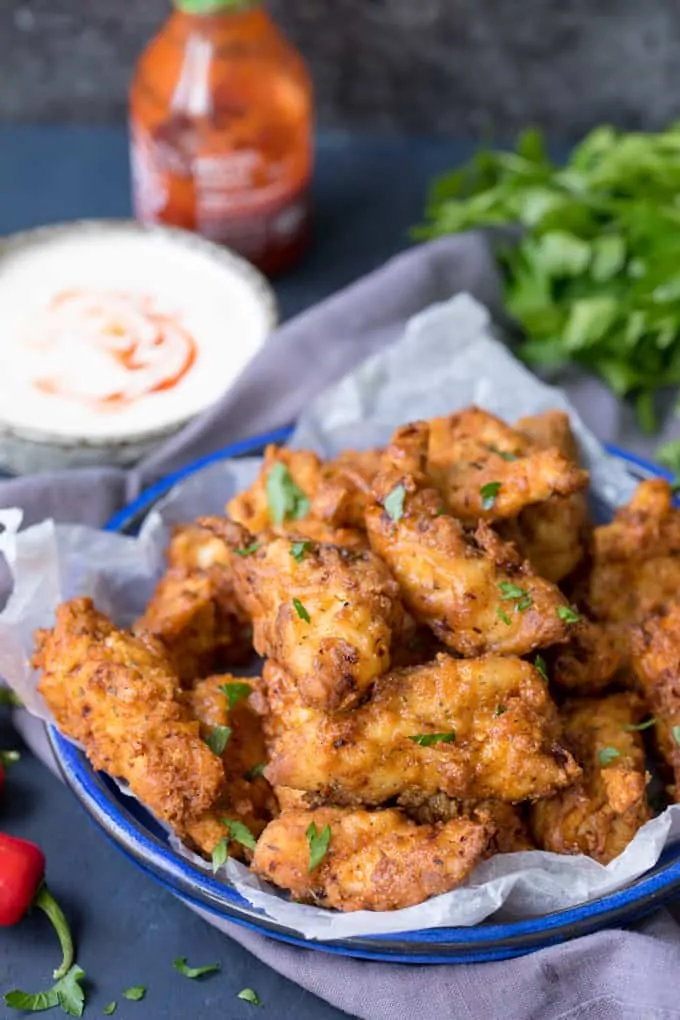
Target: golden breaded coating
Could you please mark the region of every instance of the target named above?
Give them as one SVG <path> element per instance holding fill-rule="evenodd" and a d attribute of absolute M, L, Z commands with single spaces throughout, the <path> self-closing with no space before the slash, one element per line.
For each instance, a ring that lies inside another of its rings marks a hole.
<path fill-rule="evenodd" d="M 168 569 L 159 582 L 144 614 L 135 624 L 134 631 L 148 630 L 164 644 L 174 669 L 185 684 L 230 664 L 244 661 L 252 651 L 250 624 L 235 599 L 231 562 L 235 559 L 225 542 L 205 527 L 192 524 L 178 526 L 175 530 L 167 553 Z"/>
<path fill-rule="evenodd" d="M 554 495 L 567 495 L 582 490 L 588 483 L 588 474 L 579 468 L 556 447 L 544 447 L 535 443 L 526 435 L 479 408 L 472 407 L 455 414 L 430 420 L 427 459 L 427 472 L 445 499 L 450 511 L 464 523 L 473 523 L 481 518 L 489 521 L 516 517 L 525 507 L 545 501 Z M 493 502 L 484 498 L 484 489 L 491 484 L 497 488 Z"/>
<path fill-rule="evenodd" d="M 633 728 L 639 725 L 645 714 L 644 703 L 633 693 L 619 693 L 597 700 L 580 699 L 566 704 L 562 710 L 566 736 L 583 770 L 582 779 L 572 787 L 533 805 L 531 812 L 533 833 L 541 849 L 563 854 L 585 854 L 605 864 L 617 857 L 626 847 L 639 829 L 651 816 L 646 796 L 647 778 L 642 734 Z"/>
<path fill-rule="evenodd" d="M 82 744 L 92 766 L 128 783 L 131 791 L 160 819 L 171 824 L 180 835 L 218 799 L 224 787 L 224 773 L 221 761 L 199 736 L 199 723 L 192 719 L 162 646 L 147 634 L 137 636 L 115 628 L 105 615 L 97 611 L 91 599 L 81 597 L 62 604 L 57 611 L 55 628 L 37 632 L 34 665 L 43 672 L 38 686 L 62 733 Z"/>
<path fill-rule="evenodd" d="M 551 678 L 559 687 L 581 696 L 594 696 L 599 694 L 617 679 L 627 662 L 628 637 L 626 627 L 616 624 L 594 623 L 584 617 L 570 629 L 569 642 L 554 649 L 554 654 L 549 657 Z"/>
<path fill-rule="evenodd" d="M 673 496 L 671 486 L 665 480 L 657 479 L 640 483 L 629 504 L 618 510 L 612 523 L 596 528 L 593 533 L 593 563 L 587 591 L 587 599 L 590 610 L 598 620 L 627 623 L 640 621 L 653 612 L 660 610 L 675 600 L 680 589 L 680 511 L 672 506 Z"/>
<path fill-rule="evenodd" d="M 374 489 L 376 500 L 366 511 L 366 524 L 372 550 L 386 562 L 398 580 L 407 609 L 418 620 L 429 625 L 442 643 L 462 655 L 474 656 L 489 652 L 511 655 L 526 654 L 533 650 L 565 639 L 568 627 L 561 615 L 567 613 L 566 600 L 553 584 L 537 576 L 512 545 L 503 542 L 488 525 L 480 521 L 474 533 L 466 532 L 459 521 L 445 512 L 440 496 L 433 489 L 423 488 L 424 444 L 427 438 L 426 427 L 415 425 L 397 431 L 397 443 L 387 449 Z"/>
<path fill-rule="evenodd" d="M 289 891 L 294 899 L 343 911 L 368 910 L 394 910 L 418 904 L 430 897 L 452 890 L 462 883 L 482 857 L 488 841 L 488 831 L 484 824 L 463 818 L 433 825 L 418 825 L 395 809 L 372 812 L 329 807 L 308 811 L 294 811 L 284 814 L 269 825 L 258 841 L 252 867 L 260 876 Z M 320 835 L 329 827 L 330 837 L 326 854 L 318 865 L 310 872 L 310 847 L 307 833 L 312 825 Z"/>
<path fill-rule="evenodd" d="M 398 585 L 383 562 L 368 550 L 276 538 L 264 542 L 250 555 L 242 557 L 234 568 L 238 598 L 252 619 L 254 645 L 259 654 L 271 657 L 284 664 L 295 679 L 304 701 L 327 711 L 348 708 L 361 697 L 375 679 L 390 667 L 390 650 L 394 633 L 401 634 L 403 614 Z"/>
<path fill-rule="evenodd" d="M 543 679 L 530 663 L 517 659 L 489 657 L 477 660 L 456 660 L 440 654 L 432 664 L 394 671 L 375 682 L 371 699 L 349 713 L 329 715 L 302 704 L 291 680 L 281 667 L 269 660 L 262 673 L 271 712 L 264 724 L 271 758 L 265 774 L 273 786 L 288 786 L 312 793 L 329 803 L 379 805 L 401 796 L 411 805 L 441 792 L 455 798 L 504 800 L 511 803 L 546 796 L 577 779 L 580 770 L 562 743 L 559 718 Z"/>
<path fill-rule="evenodd" d="M 485 856 L 491 857 L 499 853 L 521 852 L 535 850 L 536 846 L 531 836 L 522 805 L 515 805 L 492 800 L 476 801 L 464 801 L 452 799 L 439 792 L 424 802 L 415 804 L 411 809 L 403 798 L 400 806 L 420 824 L 430 824 L 449 821 L 456 818 L 465 817 L 484 822 L 490 826 L 491 837 Z"/>
<path fill-rule="evenodd" d="M 654 732 L 659 751 L 672 773 L 674 782 L 669 792 L 675 801 L 680 801 L 680 602 L 669 603 L 666 610 L 651 617 L 632 631 L 630 641 L 631 667 L 650 712 L 655 719 Z"/>
<path fill-rule="evenodd" d="M 251 706 L 250 700 L 259 680 L 220 675 L 207 678 L 196 685 L 188 697 L 191 713 L 201 723 L 201 735 L 206 741 L 218 726 L 229 730 L 225 746 L 221 755 L 226 781 L 222 794 L 209 811 L 188 826 L 188 836 L 200 851 L 209 856 L 217 845 L 227 834 L 224 819 L 242 822 L 256 838 L 279 810 L 272 789 L 262 774 L 267 758 L 261 719 Z M 229 844 L 229 854 L 233 856 L 250 858 L 251 852 L 241 844 L 232 840 Z M 231 690 L 231 706 L 227 695 Z"/>

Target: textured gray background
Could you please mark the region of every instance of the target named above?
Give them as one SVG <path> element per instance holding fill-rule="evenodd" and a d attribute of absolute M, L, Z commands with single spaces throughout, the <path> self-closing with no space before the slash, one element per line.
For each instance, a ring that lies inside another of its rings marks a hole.
<path fill-rule="evenodd" d="M 511 133 L 530 121 L 569 139 L 601 119 L 627 126 L 658 126 L 680 112 L 680 3 L 676 0 L 271 0 L 269 7 L 309 59 L 316 82 L 321 125 L 407 130 L 420 133 L 475 134 L 486 131 Z M 168 0 L 0 0 L 0 120 L 61 120 L 99 122 L 122 118 L 127 85 L 135 57 L 167 12 Z"/>

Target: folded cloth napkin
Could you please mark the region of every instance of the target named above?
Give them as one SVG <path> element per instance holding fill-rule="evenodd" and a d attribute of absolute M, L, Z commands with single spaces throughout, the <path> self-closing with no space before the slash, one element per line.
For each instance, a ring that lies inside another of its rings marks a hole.
<path fill-rule="evenodd" d="M 466 290 L 500 316 L 499 280 L 491 247 L 485 234 L 472 233 L 434 242 L 398 256 L 380 270 L 281 327 L 223 400 L 132 470 L 93 469 L 0 481 L 0 507 L 21 506 L 29 523 L 48 517 L 63 521 L 102 525 L 120 506 L 161 475 L 233 441 L 290 422 L 320 390 L 397 336 L 408 318 L 429 305 Z M 233 926 L 232 936 L 268 965 L 352 1015 L 371 1020 L 386 1020 L 395 1016 L 466 1020 L 549 1020 L 622 1018 L 626 1020 L 669 1020 L 680 1015 L 672 974 L 680 973 L 680 929 L 669 913 L 662 913 L 635 932 L 606 931 L 512 961 L 448 967 L 404 966 L 340 959 L 309 950 L 291 949 Z M 595 380 L 573 372 L 563 383 L 586 423 L 602 438 L 650 455 L 655 444 L 637 434 L 631 413 Z M 666 428 L 666 438 L 680 432 L 671 419 Z"/>

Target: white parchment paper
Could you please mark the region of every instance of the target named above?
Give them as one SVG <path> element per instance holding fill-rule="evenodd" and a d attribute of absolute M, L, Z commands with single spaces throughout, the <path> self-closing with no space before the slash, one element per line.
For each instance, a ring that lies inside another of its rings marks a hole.
<path fill-rule="evenodd" d="M 465 294 L 414 317 L 398 344 L 366 361 L 358 370 L 318 398 L 300 420 L 292 445 L 309 446 L 328 456 L 347 446 L 361 448 L 385 443 L 396 426 L 410 420 L 441 414 L 475 403 L 509 420 L 557 407 L 568 411 L 592 479 L 592 489 L 599 505 L 611 508 L 628 499 L 635 484 L 621 463 L 607 456 L 560 392 L 538 381 L 491 334 L 487 312 Z M 231 495 L 251 482 L 259 467 L 256 459 L 217 463 L 181 484 L 161 502 L 147 520 L 138 538 L 130 538 L 78 526 L 58 526 L 49 520 L 20 532 L 21 512 L 16 510 L 0 511 L 0 544 L 14 580 L 14 589 L 0 618 L 0 674 L 18 693 L 34 718 L 21 728 L 37 745 L 39 721 L 50 717 L 36 689 L 37 678 L 29 664 L 34 629 L 51 625 L 58 602 L 79 595 L 89 595 L 121 625 L 127 625 L 141 612 L 163 567 L 163 551 L 171 524 L 205 514 L 220 513 Z M 538 852 L 501 855 L 481 864 L 463 887 L 415 907 L 393 912 L 344 914 L 292 903 L 237 862 L 228 861 L 221 873 L 255 907 L 308 939 L 327 939 L 455 925 L 473 925 L 493 914 L 506 918 L 534 916 L 581 903 L 623 887 L 655 864 L 664 846 L 680 836 L 680 806 L 673 806 L 643 827 L 621 856 L 605 867 L 586 857 L 570 857 Z M 205 870 L 207 864 L 173 840 L 176 850 Z"/>

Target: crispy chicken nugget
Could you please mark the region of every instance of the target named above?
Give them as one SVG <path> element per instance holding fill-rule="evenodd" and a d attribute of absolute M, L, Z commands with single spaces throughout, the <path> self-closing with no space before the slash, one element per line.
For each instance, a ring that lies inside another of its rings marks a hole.
<path fill-rule="evenodd" d="M 597 700 L 581 699 L 567 703 L 562 710 L 566 736 L 583 770 L 582 779 L 573 786 L 533 805 L 531 812 L 533 833 L 541 849 L 564 854 L 587 854 L 605 865 L 624 850 L 638 830 L 651 816 L 646 796 L 647 777 L 642 736 L 636 729 L 645 715 L 644 703 L 636 695 L 625 692 Z"/>
<path fill-rule="evenodd" d="M 93 766 L 127 782 L 132 792 L 160 819 L 169 823 L 183 836 L 189 825 L 212 806 L 224 790 L 224 771 L 221 761 L 200 737 L 198 721 L 192 720 L 177 679 L 161 645 L 149 635 L 118 630 L 105 615 L 97 611 L 90 598 L 78 598 L 62 604 L 57 611 L 55 629 L 36 632 L 35 667 L 43 671 L 38 687 L 63 734 L 80 742 Z"/>
<path fill-rule="evenodd" d="M 581 696 L 594 696 L 601 693 L 620 676 L 627 662 L 628 640 L 626 628 L 617 624 L 594 623 L 582 617 L 580 621 L 570 628 L 569 643 L 556 647 L 551 658 L 551 678 L 559 687 Z"/>
<path fill-rule="evenodd" d="M 531 836 L 523 805 L 515 805 L 492 800 L 476 801 L 464 801 L 452 799 L 441 793 L 434 795 L 425 802 L 418 802 L 411 810 L 402 798 L 402 807 L 420 824 L 431 824 L 461 817 L 468 817 L 482 821 L 490 826 L 491 837 L 485 855 L 489 857 L 499 853 L 522 852 L 536 849 L 536 845 Z"/>
<path fill-rule="evenodd" d="M 432 896 L 452 890 L 461 884 L 482 857 L 489 839 L 489 830 L 483 823 L 465 818 L 429 825 L 418 825 L 395 808 L 373 812 L 329 807 L 308 811 L 290 811 L 270 824 L 259 839 L 253 861 L 253 870 L 262 877 L 291 892 L 294 899 L 344 911 L 367 910 L 393 910 L 415 905 Z M 320 863 L 310 871 L 310 829 L 316 834 L 329 837 L 326 853 Z"/>

